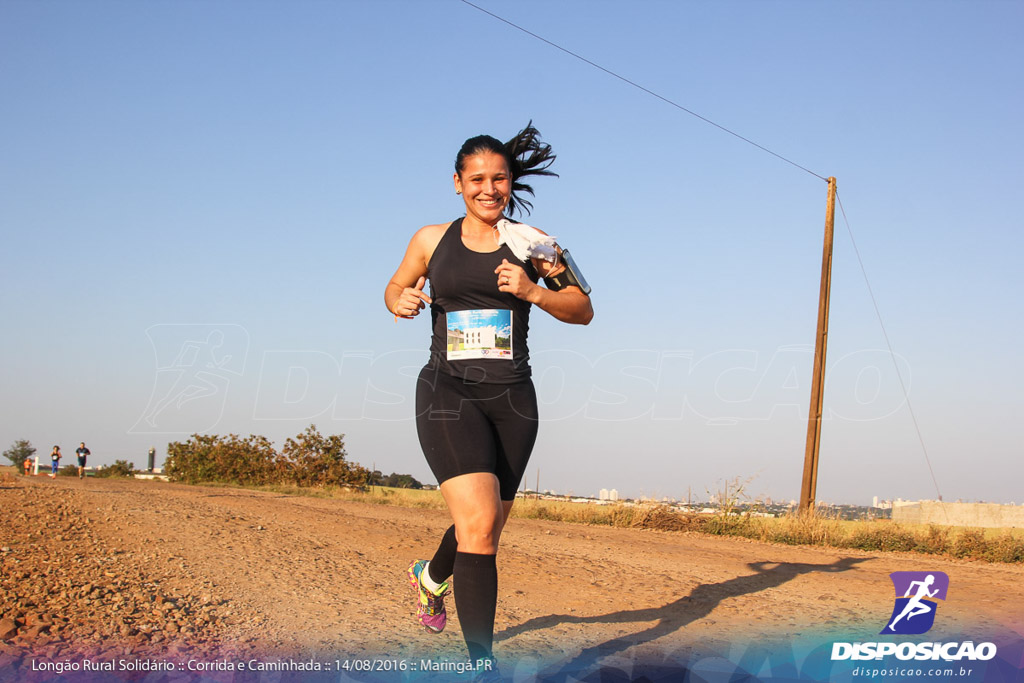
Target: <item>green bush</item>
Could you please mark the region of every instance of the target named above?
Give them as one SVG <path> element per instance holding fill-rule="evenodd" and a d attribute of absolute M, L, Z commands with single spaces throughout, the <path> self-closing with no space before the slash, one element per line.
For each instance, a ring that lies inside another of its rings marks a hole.
<path fill-rule="evenodd" d="M 369 479 L 369 471 L 346 460 L 343 435 L 322 436 L 312 424 L 305 432 L 287 440 L 281 452 L 277 452 L 270 441 L 263 436 L 253 435 L 243 438 L 233 434 L 226 436 L 193 434 L 189 441 L 169 443 L 164 472 L 171 480 L 189 483 L 212 482 L 254 486 L 289 484 L 306 487 L 344 486 L 358 488 L 364 487 Z"/>
<path fill-rule="evenodd" d="M 395 488 L 422 489 L 424 485 L 411 475 L 405 474 L 392 473 L 385 477 L 379 470 L 375 470 L 368 475 L 367 485 Z"/>
<path fill-rule="evenodd" d="M 226 436 L 193 434 L 190 440 L 184 443 L 174 442 L 168 445 L 168 454 L 163 472 L 172 480 L 188 483 L 211 482 L 261 485 L 279 482 L 278 472 L 283 466 L 271 443 L 265 437 L 253 435 L 243 438 L 233 434 Z"/>
<path fill-rule="evenodd" d="M 134 474 L 134 468 L 132 464 L 124 460 L 116 460 L 113 464 L 102 467 L 96 470 L 95 477 L 132 477 Z M 77 467 L 74 472 L 77 474 Z"/>
<path fill-rule="evenodd" d="M 69 476 L 78 477 L 78 466 L 69 464 L 59 468 L 58 472 L 58 476 Z"/>
<path fill-rule="evenodd" d="M 305 432 L 292 439 L 287 439 L 282 453 L 286 466 L 287 476 L 299 486 L 342 486 L 363 487 L 368 480 L 370 473 L 364 468 L 346 461 L 346 454 L 342 435 L 321 436 L 313 424 Z"/>
<path fill-rule="evenodd" d="M 896 525 L 886 525 L 877 527 L 859 527 L 849 536 L 849 547 L 872 551 L 913 551 L 918 545 L 920 539 L 912 532 Z"/>

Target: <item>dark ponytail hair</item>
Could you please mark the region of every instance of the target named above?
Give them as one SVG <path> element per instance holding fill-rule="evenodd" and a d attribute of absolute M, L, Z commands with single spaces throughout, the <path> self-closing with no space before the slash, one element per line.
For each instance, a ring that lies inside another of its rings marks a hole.
<path fill-rule="evenodd" d="M 491 136 L 483 135 L 467 139 L 459 151 L 455 163 L 455 171 L 461 175 L 467 157 L 488 152 L 499 154 L 504 157 L 508 165 L 512 182 L 512 190 L 507 209 L 509 216 L 514 212 L 529 214 L 533 204 L 522 197 L 520 193 L 534 194 L 532 186 L 519 180 L 524 177 L 534 175 L 557 176 L 558 174 L 548 170 L 556 157 L 550 145 L 541 142 L 539 130 L 532 126 L 532 119 L 526 127 L 505 144 Z"/>

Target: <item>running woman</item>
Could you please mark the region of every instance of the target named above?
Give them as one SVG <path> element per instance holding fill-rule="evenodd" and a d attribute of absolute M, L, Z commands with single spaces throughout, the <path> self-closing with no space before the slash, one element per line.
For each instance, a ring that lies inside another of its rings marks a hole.
<path fill-rule="evenodd" d="M 51 453 L 51 474 L 49 475 L 52 479 L 56 477 L 59 469 L 59 462 L 62 456 L 59 446 L 55 445 Z"/>
<path fill-rule="evenodd" d="M 485 669 L 494 667 L 492 648 L 497 595 L 496 552 L 538 432 L 537 400 L 531 378 L 527 337 L 531 307 L 535 305 L 562 322 L 586 325 L 594 317 L 588 289 L 560 257 L 562 249 L 542 231 L 509 221 L 507 217 L 532 207 L 520 194 L 534 192 L 522 179 L 532 175 L 556 175 L 548 169 L 556 157 L 531 123 L 505 144 L 490 135 L 467 139 L 455 158 L 454 189 L 464 202 L 465 216 L 452 222 L 425 226 L 414 234 L 401 263 L 385 290 L 385 305 L 396 318 L 412 319 L 429 305 L 432 325 L 430 359 L 416 381 L 416 432 L 454 523 L 443 535 L 431 561 L 414 560 L 407 573 L 418 597 L 417 620 L 430 632 L 442 632 L 446 623 L 444 600 L 452 576 L 458 614 L 471 660 Z M 431 286 L 429 296 L 423 289 L 428 278 Z"/>

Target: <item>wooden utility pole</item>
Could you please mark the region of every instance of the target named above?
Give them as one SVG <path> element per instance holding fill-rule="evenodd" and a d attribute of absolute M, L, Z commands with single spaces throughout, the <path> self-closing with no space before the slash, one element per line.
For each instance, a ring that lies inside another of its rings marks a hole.
<path fill-rule="evenodd" d="M 804 513 L 813 513 L 815 509 L 822 412 L 830 294 L 836 188 L 836 179 L 832 176 L 828 180 L 828 190 L 817 329 L 806 445 L 799 512 Z"/>

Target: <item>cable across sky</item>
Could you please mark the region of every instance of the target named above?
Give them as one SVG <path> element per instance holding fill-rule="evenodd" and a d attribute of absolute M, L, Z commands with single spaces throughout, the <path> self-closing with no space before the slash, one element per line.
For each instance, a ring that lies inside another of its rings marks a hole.
<path fill-rule="evenodd" d="M 603 66 L 531 31 L 501 16 L 487 10 L 467 0 L 459 0 L 465 4 L 534 38 L 646 93 L 775 157 L 821 180 L 828 182 L 828 178 L 706 117 Z M 840 200 L 840 208 L 866 285 L 889 352 L 895 364 L 895 355 L 862 260 L 845 210 Z M 904 381 L 897 365 L 896 369 L 897 377 L 911 416 L 923 454 L 939 500 L 943 499 L 934 472 L 917 419 L 913 411 Z"/>
<path fill-rule="evenodd" d="M 637 83 L 566 48 L 473 3 L 466 0 L 459 1 L 565 53 L 652 96 L 763 151 L 823 181 L 828 182 L 828 178 L 811 170 L 800 164 L 688 108 Z"/>

